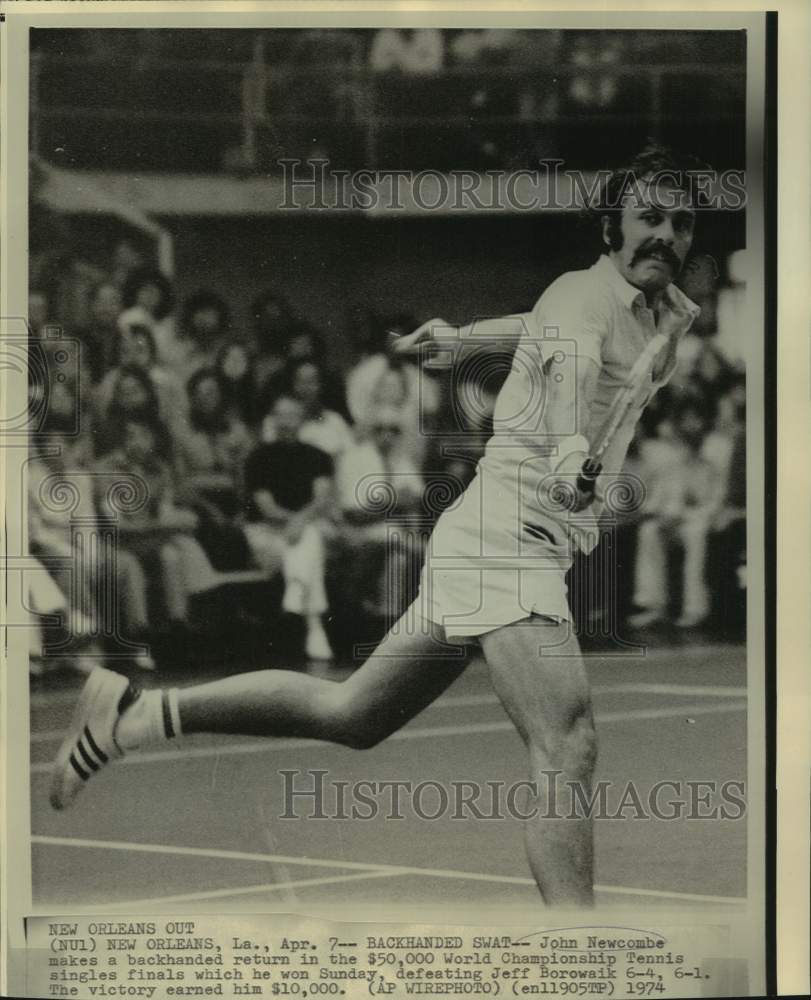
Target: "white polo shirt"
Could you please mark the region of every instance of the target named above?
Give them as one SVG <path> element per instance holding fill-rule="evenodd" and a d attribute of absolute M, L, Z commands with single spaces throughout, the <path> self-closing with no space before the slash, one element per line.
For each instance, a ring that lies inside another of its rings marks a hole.
<path fill-rule="evenodd" d="M 555 470 L 561 456 L 571 449 L 573 435 L 582 435 L 592 443 L 606 421 L 606 414 L 640 353 L 657 332 L 656 320 L 641 291 L 625 280 L 606 254 L 589 269 L 562 274 L 542 295 L 532 312 L 524 316 L 524 327 L 509 375 L 495 403 L 494 432 L 479 465 L 483 518 L 503 516 L 504 509 L 517 510 L 519 523 L 548 525 L 563 531 L 588 553 L 598 542 L 597 521 L 608 492 L 619 476 L 640 415 L 650 398 L 674 373 L 678 342 L 701 310 L 673 284 L 668 285 L 660 302 L 659 322 L 666 320 L 672 335 L 655 362 L 649 383 L 640 392 L 640 399 L 621 426 L 603 459 L 603 471 L 597 483 L 596 502 L 581 513 L 552 516 L 540 498 L 540 483 Z M 577 367 L 589 358 L 600 367 L 596 390 L 585 427 L 567 427 L 565 435 L 551 433 L 546 390 L 547 379 L 553 378 L 576 393 Z"/>

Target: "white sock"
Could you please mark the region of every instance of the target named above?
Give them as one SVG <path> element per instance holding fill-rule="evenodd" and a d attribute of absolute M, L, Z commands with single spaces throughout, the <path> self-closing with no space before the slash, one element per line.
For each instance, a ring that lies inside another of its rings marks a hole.
<path fill-rule="evenodd" d="M 160 743 L 182 735 L 178 704 L 178 688 L 145 690 L 141 692 L 136 701 L 123 712 L 116 726 L 115 739 L 123 751 L 136 749 L 152 743 Z"/>

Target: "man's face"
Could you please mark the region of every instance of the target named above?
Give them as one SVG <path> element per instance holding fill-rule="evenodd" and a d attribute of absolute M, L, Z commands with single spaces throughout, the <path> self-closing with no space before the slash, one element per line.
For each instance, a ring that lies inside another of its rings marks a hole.
<path fill-rule="evenodd" d="M 691 206 L 688 194 L 673 186 L 661 183 L 636 185 L 627 196 L 623 205 L 620 226 L 621 246 L 612 249 L 610 255 L 617 269 L 628 282 L 650 296 L 663 291 L 679 274 L 692 244 L 695 214 Z M 608 235 L 607 223 L 604 227 L 604 235 Z"/>
<path fill-rule="evenodd" d="M 273 409 L 273 416 L 279 441 L 295 441 L 304 418 L 303 408 L 297 400 L 287 397 L 278 399 Z"/>

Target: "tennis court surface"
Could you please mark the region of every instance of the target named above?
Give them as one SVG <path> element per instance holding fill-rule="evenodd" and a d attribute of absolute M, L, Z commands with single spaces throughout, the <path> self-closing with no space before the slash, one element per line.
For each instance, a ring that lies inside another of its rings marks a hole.
<path fill-rule="evenodd" d="M 32 685 L 31 710 L 33 901 L 37 912 L 68 912 L 72 906 L 124 912 L 255 909 L 316 912 L 396 901 L 398 905 L 508 908 L 538 905 L 537 892 L 528 874 L 519 819 L 453 819 L 453 804 L 443 811 L 439 793 L 422 797 L 422 811 L 438 819 L 420 819 L 404 798 L 400 819 L 390 819 L 390 798 L 381 799 L 377 817 L 366 820 L 337 819 L 339 782 L 433 781 L 450 790 L 465 782 L 502 782 L 505 788 L 526 777 L 523 746 L 490 687 L 485 665 L 477 661 L 440 699 L 398 733 L 373 750 L 360 752 L 305 740 L 194 736 L 155 751 L 128 757 L 95 778 L 70 812 L 53 813 L 47 801 L 50 762 L 69 717 L 80 678 Z M 609 816 L 616 811 L 630 781 L 644 804 L 657 781 L 682 782 L 680 794 L 664 789 L 659 803 L 689 800 L 686 782 L 744 782 L 746 777 L 746 679 L 744 647 L 732 645 L 649 648 L 644 656 L 588 655 L 600 742 L 597 781 L 608 781 Z M 601 818 L 596 823 L 597 904 L 739 907 L 746 892 L 746 819 L 658 819 L 630 804 L 621 818 Z M 324 819 L 309 818 L 313 801 L 302 796 L 293 801 L 298 819 L 283 819 L 286 781 L 298 790 L 313 787 L 312 770 L 325 770 Z M 153 683 L 193 683 L 194 676 L 172 678 L 163 673 Z M 702 813 L 722 803 L 716 792 Z"/>

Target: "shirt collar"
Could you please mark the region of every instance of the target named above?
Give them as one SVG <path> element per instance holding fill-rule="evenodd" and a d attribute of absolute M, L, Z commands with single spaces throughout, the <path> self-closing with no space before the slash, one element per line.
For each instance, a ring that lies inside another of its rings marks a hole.
<path fill-rule="evenodd" d="M 614 265 L 607 254 L 603 254 L 593 266 L 597 273 L 601 275 L 612 288 L 624 305 L 631 309 L 637 303 L 645 305 L 644 295 L 641 290 L 630 284 L 620 273 Z M 700 311 L 700 307 L 690 300 L 674 283 L 670 283 L 665 290 L 663 298 L 670 310 L 676 313 L 682 313 L 692 321 Z"/>

